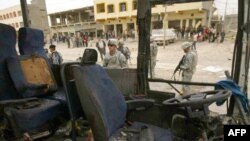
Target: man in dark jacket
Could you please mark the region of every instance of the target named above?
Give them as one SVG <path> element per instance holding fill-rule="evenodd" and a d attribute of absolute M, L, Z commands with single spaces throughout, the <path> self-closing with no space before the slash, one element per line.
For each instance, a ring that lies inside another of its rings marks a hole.
<path fill-rule="evenodd" d="M 56 50 L 56 46 L 54 45 L 50 45 L 49 50 L 50 50 L 50 54 L 48 54 L 48 57 L 50 61 L 50 63 L 58 65 L 62 64 L 63 60 L 62 55 L 57 51 Z"/>

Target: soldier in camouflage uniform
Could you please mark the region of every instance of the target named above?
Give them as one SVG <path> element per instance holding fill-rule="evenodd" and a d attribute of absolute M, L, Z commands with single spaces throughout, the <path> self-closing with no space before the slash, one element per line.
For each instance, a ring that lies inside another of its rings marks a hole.
<path fill-rule="evenodd" d="M 121 52 L 121 54 L 122 52 L 128 62 L 129 58 L 130 59 L 131 52 L 130 51 L 128 47 L 124 46 L 124 42 L 123 41 L 119 41 L 117 50 Z"/>
<path fill-rule="evenodd" d="M 151 60 L 150 64 L 150 68 L 152 72 L 152 78 L 156 77 L 155 76 L 155 72 L 156 60 L 158 51 L 158 47 L 157 47 L 156 43 L 155 43 L 153 38 L 151 38 L 150 41 L 150 60 L 151 58 L 150 62 Z"/>
<path fill-rule="evenodd" d="M 182 45 L 182 48 L 185 53 L 185 54 L 181 67 L 180 65 L 180 69 L 184 72 L 182 72 L 182 81 L 189 82 L 190 82 L 194 73 L 195 72 L 198 59 L 196 50 L 191 50 L 192 44 L 188 42 L 184 42 Z M 191 90 L 190 85 L 183 85 L 183 94 L 190 94 L 191 92 Z"/>
<path fill-rule="evenodd" d="M 127 62 L 125 57 L 121 52 L 117 50 L 118 41 L 115 39 L 109 39 L 108 43 L 109 53 L 106 54 L 103 61 L 103 67 L 116 68 L 122 68 L 127 67 Z"/>

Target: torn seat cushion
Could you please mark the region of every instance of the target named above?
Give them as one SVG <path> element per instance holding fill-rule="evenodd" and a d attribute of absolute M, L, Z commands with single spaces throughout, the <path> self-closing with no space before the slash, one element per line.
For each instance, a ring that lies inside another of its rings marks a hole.
<path fill-rule="evenodd" d="M 54 78 L 50 68 L 46 59 L 41 56 L 37 55 L 24 55 L 26 56 L 12 57 L 7 59 L 7 64 L 10 75 L 18 92 L 20 93 L 23 98 L 41 96 L 41 95 L 45 96 L 54 92 L 57 90 L 57 85 Z"/>
<path fill-rule="evenodd" d="M 8 119 L 14 121 L 15 123 L 11 125 L 13 126 L 17 126 L 14 128 L 17 128 L 23 132 L 28 132 L 37 129 L 46 123 L 53 120 L 59 113 L 60 115 L 60 102 L 58 101 L 46 99 L 39 99 L 39 101 L 30 102 L 25 104 L 14 104 L 5 108 L 4 111 L 5 115 L 7 115 Z"/>

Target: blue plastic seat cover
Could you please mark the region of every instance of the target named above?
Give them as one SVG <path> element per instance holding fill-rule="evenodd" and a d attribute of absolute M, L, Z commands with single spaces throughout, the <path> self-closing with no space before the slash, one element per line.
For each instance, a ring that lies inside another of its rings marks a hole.
<path fill-rule="evenodd" d="M 233 95 L 239 97 L 240 100 L 243 107 L 246 112 L 249 112 L 248 103 L 249 102 L 246 95 L 241 91 L 241 89 L 234 81 L 230 80 L 222 80 L 218 82 L 217 82 L 215 86 L 216 91 L 217 90 L 220 89 L 224 89 L 231 90 Z M 225 102 L 223 101 L 217 101 L 216 103 L 218 106 L 223 104 Z"/>
<path fill-rule="evenodd" d="M 16 46 L 16 32 L 14 28 L 8 25 L 2 24 L 0 22 L 0 101 L 10 100 L 8 101 L 14 100 L 19 101 L 17 100 L 23 97 L 19 93 L 23 91 L 18 92 L 15 86 L 8 70 L 7 63 L 8 58 L 13 58 L 17 57 Z M 11 104 L 8 106 L 4 106 L 4 111 L 8 111 L 12 115 L 14 115 L 15 119 L 15 124 L 21 129 L 25 132 L 27 132 L 31 129 L 38 128 L 44 123 L 47 122 L 52 119 L 57 115 L 60 108 L 59 105 L 59 101 L 51 100 L 41 100 L 40 106 L 36 106 L 25 109 L 20 109 L 15 107 L 16 103 Z M 25 104 L 29 104 L 27 103 L 20 103 L 19 105 Z M 22 77 L 23 76 L 18 76 L 17 75 L 18 79 Z M 5 117 L 8 118 L 10 117 Z"/>
<path fill-rule="evenodd" d="M 102 140 L 108 140 L 112 137 L 119 136 L 122 129 L 126 124 L 125 121 L 126 119 L 127 107 L 126 103 L 122 94 L 115 85 L 112 80 L 101 66 L 97 65 L 85 65 L 81 66 L 76 66 L 73 68 L 74 76 L 79 96 L 82 106 L 87 118 L 90 122 L 91 127 L 95 138 L 97 141 Z M 146 126 L 153 130 L 154 137 L 155 141 L 172 141 L 172 136 L 169 130 L 158 127 L 152 125 L 136 122 L 131 126 L 127 128 L 132 129 L 136 129 L 140 131 L 141 127 Z"/>
<path fill-rule="evenodd" d="M 43 47 L 44 47 L 44 36 L 42 31 L 37 29 L 30 28 L 24 27 L 23 27 L 19 29 L 18 43 L 19 51 L 21 55 L 28 55 L 36 53 L 44 56 L 47 57 L 47 56 Z"/>
<path fill-rule="evenodd" d="M 6 63 L 6 58 L 8 58 L 12 56 L 17 56 L 16 49 L 15 50 L 16 40 L 16 32 L 14 28 L 10 26 L 3 24 L 0 23 L 0 100 L 5 100 L 14 99 L 18 97 L 17 92 L 10 78 Z"/>

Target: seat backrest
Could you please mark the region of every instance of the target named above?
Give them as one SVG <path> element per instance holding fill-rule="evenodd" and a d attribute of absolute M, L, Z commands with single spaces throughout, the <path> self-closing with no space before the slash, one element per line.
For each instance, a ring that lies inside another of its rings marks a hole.
<path fill-rule="evenodd" d="M 19 29 L 18 34 L 19 34 L 18 39 L 18 43 L 19 51 L 21 55 L 27 55 L 34 54 L 34 53 L 42 55 L 46 57 L 48 57 L 47 56 L 44 49 L 44 35 L 42 31 L 38 29 L 36 29 L 25 27 L 23 27 Z"/>
<path fill-rule="evenodd" d="M 85 49 L 81 60 L 81 64 L 83 65 L 92 64 L 96 64 L 98 56 L 97 51 L 93 49 Z"/>
<path fill-rule="evenodd" d="M 21 55 L 27 55 L 38 54 L 44 56 L 47 60 L 48 58 L 48 57 L 45 51 L 44 46 L 44 35 L 42 30 L 30 28 L 28 27 L 23 27 L 19 29 L 19 34 L 18 43 L 19 51 Z M 53 73 L 54 77 L 56 80 L 58 86 L 62 86 L 62 84 L 60 74 L 60 65 L 52 65 L 51 62 L 49 62 Z"/>
<path fill-rule="evenodd" d="M 78 105 L 81 105 L 80 102 L 77 92 L 73 75 L 72 69 L 74 65 L 80 65 L 80 63 L 78 62 L 69 62 L 62 64 L 61 69 L 61 76 L 66 97 L 67 97 L 67 103 L 69 110 L 71 118 L 74 120 L 82 116 L 83 116 L 83 111 L 81 107 Z"/>
<path fill-rule="evenodd" d="M 3 100 L 14 99 L 17 97 L 17 93 L 12 81 L 9 75 L 6 63 L 6 59 L 12 56 L 17 56 L 16 49 L 15 50 L 16 40 L 16 32 L 14 28 L 8 25 L 2 24 L 0 22 L 0 100 Z"/>
<path fill-rule="evenodd" d="M 23 98 L 41 96 L 46 96 L 49 94 L 51 94 L 57 90 L 57 86 L 56 82 L 54 78 L 48 62 L 47 63 L 47 59 L 40 55 L 36 54 L 37 55 L 24 55 L 17 57 L 11 57 L 6 60 L 10 75 L 12 79 L 17 90 Z"/>
<path fill-rule="evenodd" d="M 123 96 L 106 72 L 100 65 L 92 65 L 74 66 L 73 73 L 78 93 L 83 110 L 90 124 L 94 137 L 95 141 L 105 141 L 120 128 L 124 125 L 127 107 Z"/>

